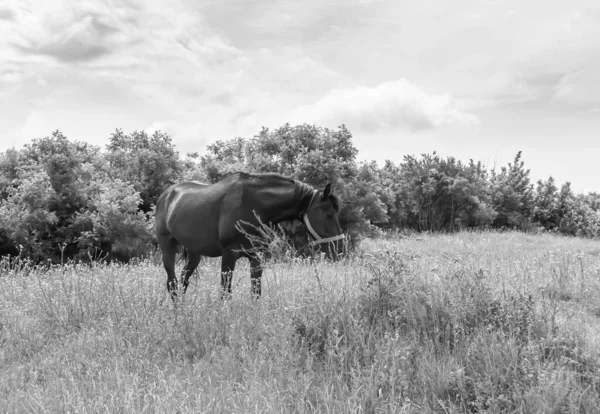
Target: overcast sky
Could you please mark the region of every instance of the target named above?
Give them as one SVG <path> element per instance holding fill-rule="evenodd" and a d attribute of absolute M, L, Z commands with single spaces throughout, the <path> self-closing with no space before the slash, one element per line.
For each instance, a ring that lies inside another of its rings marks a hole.
<path fill-rule="evenodd" d="M 360 159 L 400 162 L 404 155 L 436 151 L 444 156 L 481 160 L 489 167 L 504 165 L 520 150 L 534 180 L 552 175 L 560 182 L 571 181 L 575 191 L 600 191 L 600 2 L 596 0 L 422 0 L 414 3 L 389 0 L 216 0 L 212 1 L 96 0 L 0 0 L 0 151 L 61 130 L 68 137 L 104 146 L 113 130 L 162 130 L 170 133 L 181 153 L 197 151 L 203 153 L 207 142 L 239 136 L 252 137 L 264 126 L 275 128 L 287 122 L 315 124 L 333 128 L 344 122 L 354 136 Z"/>

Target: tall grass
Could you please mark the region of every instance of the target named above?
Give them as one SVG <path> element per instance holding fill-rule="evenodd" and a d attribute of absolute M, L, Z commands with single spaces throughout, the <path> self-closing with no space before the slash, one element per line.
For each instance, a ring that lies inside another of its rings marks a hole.
<path fill-rule="evenodd" d="M 150 261 L 129 265 L 69 265 L 43 270 L 27 264 L 0 263 L 0 411 L 5 412 L 391 412 L 524 412 L 529 413 L 600 412 L 600 242 L 546 235 L 502 234 L 481 232 L 391 240 L 366 240 L 353 256 L 336 263 L 292 259 L 270 261 L 264 273 L 263 296 L 259 301 L 251 300 L 248 265 L 241 260 L 235 273 L 231 300 L 220 300 L 218 259 L 203 260 L 185 297 L 174 306 L 166 294 L 166 278 L 163 269 Z"/>

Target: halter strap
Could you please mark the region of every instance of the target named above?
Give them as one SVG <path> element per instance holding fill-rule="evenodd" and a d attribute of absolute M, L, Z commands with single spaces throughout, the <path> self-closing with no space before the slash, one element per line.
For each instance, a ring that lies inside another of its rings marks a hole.
<path fill-rule="evenodd" d="M 314 190 L 311 200 L 308 206 L 302 215 L 303 222 L 304 222 L 309 232 L 314 238 L 315 240 L 311 241 L 308 245 L 313 246 L 319 244 L 332 242 L 334 241 L 341 240 L 345 238 L 344 234 L 339 235 L 325 238 L 323 238 L 316 233 L 309 221 L 307 213 L 318 191 Z"/>

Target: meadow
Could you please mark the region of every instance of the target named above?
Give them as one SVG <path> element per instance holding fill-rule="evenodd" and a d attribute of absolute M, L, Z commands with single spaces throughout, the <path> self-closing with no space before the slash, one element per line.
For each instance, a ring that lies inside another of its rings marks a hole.
<path fill-rule="evenodd" d="M 234 277 L 232 299 L 221 301 L 219 293 L 219 259 L 203 260 L 185 297 L 174 306 L 166 293 L 166 274 L 153 259 L 129 265 L 67 265 L 42 271 L 22 263 L 18 268 L 3 261 L 0 267 L 0 412 L 180 413 L 195 412 L 272 413 L 319 412 L 342 413 L 515 413 L 600 413 L 600 242 L 545 234 L 479 232 L 364 240 L 352 257 L 336 262 L 283 259 L 268 262 L 263 278 L 263 297 L 258 301 L 251 300 L 248 264 L 240 259 Z"/>

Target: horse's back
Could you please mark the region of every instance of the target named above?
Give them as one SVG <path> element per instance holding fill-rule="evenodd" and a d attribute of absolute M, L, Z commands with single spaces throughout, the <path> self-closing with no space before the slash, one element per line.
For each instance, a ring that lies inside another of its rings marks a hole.
<path fill-rule="evenodd" d="M 165 189 L 158 199 L 156 205 L 155 216 L 157 224 L 165 225 L 169 218 L 169 214 L 175 206 L 181 197 L 185 194 L 191 194 L 198 193 L 198 191 L 209 186 L 210 184 L 203 183 L 196 181 L 188 181 L 174 184 Z"/>
<path fill-rule="evenodd" d="M 208 256 L 220 255 L 218 231 L 218 221 L 220 210 L 221 200 L 226 191 L 217 184 L 207 184 L 194 181 L 190 181 L 175 184 L 166 189 L 157 201 L 156 214 L 156 236 L 172 238 L 189 250 L 198 252 Z"/>

